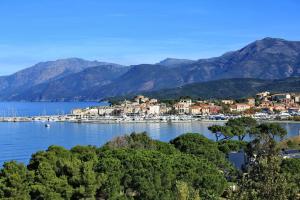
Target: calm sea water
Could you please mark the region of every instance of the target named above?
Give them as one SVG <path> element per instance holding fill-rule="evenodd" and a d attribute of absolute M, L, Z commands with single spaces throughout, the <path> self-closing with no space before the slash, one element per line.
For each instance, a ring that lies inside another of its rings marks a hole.
<path fill-rule="evenodd" d="M 37 151 L 42 150 L 46 150 L 49 145 L 58 145 L 66 147 L 68 149 L 76 145 L 93 145 L 100 146 L 117 136 L 128 134 L 132 132 L 140 132 L 147 131 L 152 138 L 167 142 L 183 133 L 192 132 L 200 133 L 209 138 L 214 139 L 213 135 L 211 135 L 207 128 L 209 126 L 217 123 L 205 122 L 179 123 L 138 123 L 116 124 L 77 123 L 57 122 L 52 122 L 50 128 L 45 128 L 44 123 L 40 122 L 25 122 L 21 123 L 0 123 L 0 167 L 5 161 L 16 160 L 21 162 L 28 163 L 31 155 Z M 21 112 L 27 115 L 35 115 L 40 107 L 65 109 L 64 112 L 68 112 L 73 107 L 84 107 L 96 104 L 94 103 L 24 103 L 28 106 Z M 287 129 L 289 136 L 293 136 L 299 133 L 300 124 L 296 123 L 286 123 L 281 125 Z M 49 114 L 56 112 L 49 109 Z M 34 110 L 31 114 L 30 110 Z M 218 122 L 218 124 L 222 124 L 222 122 Z"/>
<path fill-rule="evenodd" d="M 106 101 L 101 103 L 93 102 L 0 102 L 0 117 L 15 116 L 30 116 L 47 115 L 51 115 L 66 114 L 70 113 L 71 110 L 75 108 L 83 108 L 91 106 L 103 105 L 107 105 Z"/>

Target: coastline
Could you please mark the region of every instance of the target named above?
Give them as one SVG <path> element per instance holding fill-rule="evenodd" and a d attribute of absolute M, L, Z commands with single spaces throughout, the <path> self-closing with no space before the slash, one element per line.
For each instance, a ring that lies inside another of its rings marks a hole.
<path fill-rule="evenodd" d="M 224 123 L 228 121 L 228 119 L 208 119 L 196 118 L 192 118 L 192 116 L 189 116 L 189 118 L 168 119 L 162 118 L 137 119 L 133 118 L 124 118 L 120 117 L 108 118 L 103 117 L 103 118 L 92 119 L 88 119 L 82 118 L 79 119 L 74 116 L 66 115 L 51 115 L 49 116 L 44 116 L 22 117 L 0 117 L 0 122 L 11 122 L 15 123 L 20 122 L 57 122 L 80 123 L 92 123 L 107 124 L 130 123 L 181 123 L 202 122 L 206 122 L 210 123 L 217 122 L 222 122 Z M 293 123 L 297 124 L 300 123 L 300 121 L 286 120 L 277 120 L 269 119 L 271 120 L 262 119 L 258 119 L 256 120 L 260 122 L 281 123 Z"/>

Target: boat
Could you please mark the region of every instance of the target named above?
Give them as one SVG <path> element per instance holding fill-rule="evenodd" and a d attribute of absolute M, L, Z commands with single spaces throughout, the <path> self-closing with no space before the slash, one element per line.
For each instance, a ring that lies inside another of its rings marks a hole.
<path fill-rule="evenodd" d="M 50 124 L 45 124 L 46 129 L 47 128 L 50 128 Z"/>

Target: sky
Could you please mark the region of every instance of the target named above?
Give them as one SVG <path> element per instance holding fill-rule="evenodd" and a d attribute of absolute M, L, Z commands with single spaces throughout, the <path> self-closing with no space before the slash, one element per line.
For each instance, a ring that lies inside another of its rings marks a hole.
<path fill-rule="evenodd" d="M 300 1 L 295 0 L 199 0 L 70 0 L 0 0 L 0 75 L 7 75 L 35 64 L 39 62 L 44 61 L 73 57 L 117 63 L 127 65 L 146 63 L 155 63 L 168 57 L 175 58 L 198 59 L 219 56 L 226 52 L 239 49 L 251 42 L 267 37 L 273 37 L 300 41 Z"/>

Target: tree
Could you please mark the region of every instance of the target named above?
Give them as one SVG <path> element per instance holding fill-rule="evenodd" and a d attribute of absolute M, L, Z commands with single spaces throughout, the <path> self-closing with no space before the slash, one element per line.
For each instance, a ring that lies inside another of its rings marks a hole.
<path fill-rule="evenodd" d="M 0 198 L 3 199 L 10 199 L 23 200 L 30 199 L 30 195 L 29 194 L 30 190 L 29 185 L 31 183 L 32 179 L 32 174 L 28 173 L 27 169 L 26 168 L 23 164 L 14 161 L 5 163 L 0 172 Z"/>
<path fill-rule="evenodd" d="M 290 184 L 289 183 L 290 192 L 292 198 L 290 199 L 299 199 L 299 196 L 292 196 L 294 194 L 300 194 L 300 160 L 295 158 L 290 158 L 292 159 L 284 159 L 281 164 L 281 171 L 287 179 Z"/>
<path fill-rule="evenodd" d="M 222 140 L 224 141 L 219 141 L 218 143 L 218 147 L 220 151 L 221 151 L 227 155 L 229 153 L 233 151 L 245 150 L 247 147 L 248 142 L 243 141 L 231 140 Z"/>
<path fill-rule="evenodd" d="M 216 141 L 219 141 L 220 139 L 220 137 L 222 141 L 223 140 L 227 140 L 232 138 L 233 136 L 231 127 L 225 126 L 215 125 L 213 125 L 207 128 L 215 135 L 216 139 Z M 222 137 L 223 137 L 222 139 L 221 137 Z"/>
<path fill-rule="evenodd" d="M 281 140 L 282 140 L 285 135 L 287 134 L 286 130 L 276 123 L 264 123 L 257 126 L 257 127 L 252 130 L 251 137 L 254 139 L 249 143 L 250 145 L 248 148 L 249 152 L 248 153 L 252 158 L 255 154 L 256 156 L 257 157 L 265 157 L 269 158 L 274 156 L 278 156 L 279 152 L 279 150 L 277 147 L 276 139 Z"/>
<path fill-rule="evenodd" d="M 228 172 L 232 170 L 232 167 L 225 157 L 225 154 L 219 150 L 218 145 L 219 144 L 211 140 L 200 134 L 194 133 L 188 133 L 179 136 L 176 138 L 170 141 L 170 143 L 174 145 L 175 148 L 182 152 L 187 154 L 191 154 L 197 156 L 197 157 L 206 159 L 210 162 L 217 166 L 218 168 Z"/>
<path fill-rule="evenodd" d="M 235 137 L 236 135 L 240 141 L 243 141 L 246 135 L 249 135 L 257 125 L 257 121 L 254 119 L 250 117 L 240 117 L 242 118 L 230 119 L 228 120 L 225 125 L 227 127 L 231 127 L 232 133 Z"/>
<path fill-rule="evenodd" d="M 177 194 L 176 199 L 181 200 L 200 200 L 199 191 L 189 186 L 188 185 L 186 182 L 180 181 L 176 181 L 176 188 Z"/>
<path fill-rule="evenodd" d="M 276 145 L 275 138 L 282 138 L 286 135 L 286 131 L 281 127 L 277 124 L 268 123 L 270 124 L 262 124 L 258 125 L 252 135 L 253 139 L 249 144 L 249 148 L 248 155 L 250 158 L 249 166 L 246 172 L 241 179 L 238 184 L 239 187 L 238 192 L 233 195 L 235 199 L 258 199 L 279 200 L 283 200 L 288 199 L 295 194 L 290 193 L 289 185 L 288 185 L 286 177 L 280 172 L 280 166 L 282 159 L 279 155 L 279 151 Z"/>

